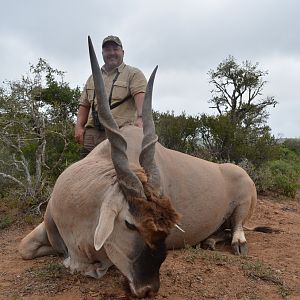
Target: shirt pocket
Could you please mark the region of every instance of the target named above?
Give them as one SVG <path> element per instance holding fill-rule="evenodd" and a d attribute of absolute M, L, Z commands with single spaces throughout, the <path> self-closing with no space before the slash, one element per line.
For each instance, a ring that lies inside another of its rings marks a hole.
<path fill-rule="evenodd" d="M 92 103 L 93 102 L 95 90 L 93 89 L 89 89 L 85 90 L 87 91 L 87 98 L 90 103 Z"/>
<path fill-rule="evenodd" d="M 125 98 L 128 94 L 129 90 L 128 87 L 128 83 L 124 81 L 116 81 L 114 84 L 113 88 L 112 99 L 115 100 L 121 100 Z"/>

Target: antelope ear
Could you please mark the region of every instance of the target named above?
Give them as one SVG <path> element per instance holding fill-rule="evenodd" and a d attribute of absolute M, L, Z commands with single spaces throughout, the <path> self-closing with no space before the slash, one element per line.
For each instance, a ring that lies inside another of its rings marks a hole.
<path fill-rule="evenodd" d="M 94 235 L 94 246 L 96 251 L 100 250 L 107 239 L 113 231 L 114 227 L 114 222 L 116 217 L 121 210 L 124 199 L 124 197 L 117 184 L 111 189 L 110 189 L 105 193 L 101 207 L 100 212 L 99 220 Z"/>
<path fill-rule="evenodd" d="M 101 209 L 98 225 L 97 226 L 94 235 L 94 246 L 96 250 L 96 251 L 100 250 L 105 242 L 112 232 L 114 227 L 114 222 L 116 217 L 116 213 L 114 210 L 110 209 L 107 207 L 103 208 L 105 209 Z"/>

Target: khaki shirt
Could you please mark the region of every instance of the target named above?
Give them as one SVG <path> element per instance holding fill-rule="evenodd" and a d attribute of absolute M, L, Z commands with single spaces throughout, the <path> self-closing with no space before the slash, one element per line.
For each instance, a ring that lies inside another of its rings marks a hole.
<path fill-rule="evenodd" d="M 131 97 L 117 107 L 112 110 L 112 114 L 119 127 L 123 126 L 126 124 L 133 124 L 136 118 L 136 109 L 135 102 L 133 97 L 137 94 L 141 92 L 145 93 L 146 89 L 147 81 L 143 73 L 138 69 L 122 63 L 118 68 L 109 73 L 102 67 L 101 69 L 107 97 L 110 95 L 112 84 L 118 70 L 119 75 L 114 84 L 111 101 L 111 105 L 121 101 L 128 96 L 131 95 Z M 94 100 L 94 84 L 92 74 L 88 79 L 79 100 L 79 104 L 88 107 L 92 107 L 93 99 L 96 111 L 97 109 L 97 99 Z M 85 126 L 88 127 L 94 127 L 93 118 L 91 113 L 92 109 L 90 109 L 88 120 Z"/>

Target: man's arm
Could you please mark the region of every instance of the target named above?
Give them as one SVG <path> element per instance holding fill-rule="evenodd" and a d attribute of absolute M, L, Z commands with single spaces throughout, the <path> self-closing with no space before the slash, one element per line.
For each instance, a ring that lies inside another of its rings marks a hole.
<path fill-rule="evenodd" d="M 90 107 L 81 105 L 80 104 L 79 109 L 77 116 L 77 120 L 75 128 L 75 140 L 81 144 L 82 146 L 83 144 L 83 140 L 85 124 L 87 123 Z"/>
<path fill-rule="evenodd" d="M 143 127 L 142 114 L 142 110 L 143 106 L 144 98 L 145 93 L 141 92 L 136 94 L 135 94 L 134 98 L 137 114 L 137 118 L 134 125 L 139 127 L 141 128 Z"/>

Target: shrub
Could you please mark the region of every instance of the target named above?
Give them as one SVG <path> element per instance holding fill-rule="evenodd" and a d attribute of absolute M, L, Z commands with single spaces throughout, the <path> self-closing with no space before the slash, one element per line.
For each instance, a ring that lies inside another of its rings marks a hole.
<path fill-rule="evenodd" d="M 299 165 L 295 164 L 291 161 L 279 160 L 269 162 L 269 166 L 273 176 L 274 185 L 273 186 L 273 190 L 278 193 L 290 197 L 294 198 L 297 190 L 299 187 L 299 180 L 300 172 Z"/>
<path fill-rule="evenodd" d="M 253 163 L 246 159 L 243 159 L 239 164 L 240 168 L 241 167 L 247 172 L 254 182 L 256 186 L 257 191 L 259 194 L 263 194 L 269 191 L 273 190 L 274 184 L 274 178 L 271 170 L 269 166 L 265 164 L 260 166 L 261 167 L 255 167 Z"/>
<path fill-rule="evenodd" d="M 258 194 L 263 194 L 267 192 L 273 192 L 279 195 L 282 195 L 294 198 L 297 190 L 299 188 L 300 166 L 300 158 L 289 150 L 287 149 L 282 149 L 280 159 L 272 161 L 267 162 L 259 167 L 255 167 L 253 163 L 252 163 L 246 159 L 242 160 L 239 164 L 249 175 L 255 183 L 257 190 Z"/>

